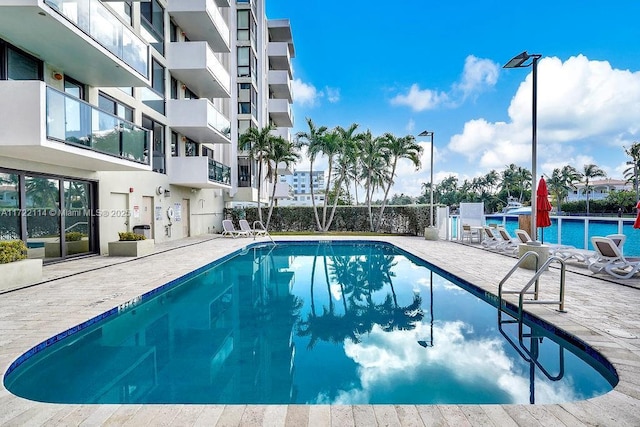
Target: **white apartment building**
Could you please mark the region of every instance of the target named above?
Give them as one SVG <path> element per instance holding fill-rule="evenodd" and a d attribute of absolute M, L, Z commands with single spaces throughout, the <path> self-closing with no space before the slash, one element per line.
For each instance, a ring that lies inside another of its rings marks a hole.
<path fill-rule="evenodd" d="M 293 46 L 291 28 L 287 19 L 266 20 L 264 0 L 22 0 L 0 3 L 0 240 L 24 239 L 31 256 L 49 261 L 90 253 L 106 253 L 109 241 L 118 240 L 119 231 L 138 231 L 159 242 L 220 231 L 224 207 L 235 201 L 252 202 L 268 199 L 271 183 L 262 183 L 262 194 L 257 194 L 258 169 L 245 152 L 238 152 L 238 136 L 250 127 L 277 126 L 276 134 L 289 138 L 289 128 L 293 126 L 291 89 Z"/>
<path fill-rule="evenodd" d="M 634 188 L 630 183 L 624 180 L 610 179 L 593 180 L 588 185 L 592 188 L 589 192 L 589 200 L 604 200 L 613 191 L 630 191 Z M 587 196 L 585 183 L 577 183 L 575 189 L 570 190 L 567 199 L 568 202 L 572 202 L 586 200 Z"/>
<path fill-rule="evenodd" d="M 296 171 L 291 175 L 281 175 L 280 181 L 287 184 L 290 189 L 290 195 L 287 199 L 283 199 L 278 202 L 279 206 L 312 206 L 311 186 L 313 186 L 314 197 L 316 205 L 324 203 L 326 185 L 325 180 L 325 171 L 313 171 L 312 175 L 309 171 Z"/>

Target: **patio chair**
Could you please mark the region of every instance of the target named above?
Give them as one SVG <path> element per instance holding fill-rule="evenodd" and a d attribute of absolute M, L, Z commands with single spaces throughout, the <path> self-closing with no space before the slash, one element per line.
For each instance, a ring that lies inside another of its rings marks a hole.
<path fill-rule="evenodd" d="M 476 228 L 472 228 L 471 226 L 467 224 L 463 224 L 462 227 L 462 241 L 468 240 L 469 244 L 474 242 L 474 240 L 478 242 L 479 244 L 481 241 L 481 236 L 480 229 Z"/>
<path fill-rule="evenodd" d="M 261 221 L 254 221 L 254 228 L 251 227 L 246 219 L 240 219 L 239 222 L 240 228 L 242 231 L 246 231 L 249 235 L 254 237 L 267 236 L 268 234 L 267 230 L 264 227 Z"/>
<path fill-rule="evenodd" d="M 229 236 L 233 238 L 240 237 L 247 237 L 250 235 L 249 232 L 242 230 L 237 230 L 234 226 L 232 220 L 223 220 L 222 223 L 223 229 L 222 236 Z"/>
<path fill-rule="evenodd" d="M 591 272 L 596 273 L 604 272 L 616 278 L 623 279 L 628 279 L 640 271 L 640 258 L 625 258 L 620 249 L 613 240 L 607 237 L 593 236 L 591 241 L 597 255 L 597 257 L 590 260 L 588 267 Z"/>

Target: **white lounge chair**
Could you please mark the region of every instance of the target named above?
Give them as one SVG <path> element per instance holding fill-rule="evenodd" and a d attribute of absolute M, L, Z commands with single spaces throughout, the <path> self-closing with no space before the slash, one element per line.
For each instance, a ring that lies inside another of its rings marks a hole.
<path fill-rule="evenodd" d="M 515 253 L 518 249 L 519 239 L 512 237 L 504 227 L 498 227 L 497 230 L 501 237 L 502 241 L 498 244 L 497 249 L 507 252 Z"/>
<path fill-rule="evenodd" d="M 485 237 L 481 242 L 482 246 L 488 249 L 499 249 L 499 246 L 502 242 L 502 238 L 495 232 L 493 228 L 488 226 L 483 226 Z"/>
<path fill-rule="evenodd" d="M 234 226 L 232 220 L 223 220 L 222 223 L 223 229 L 222 236 L 229 236 L 233 238 L 240 237 L 247 237 L 250 235 L 249 232 L 242 230 L 237 230 Z"/>
<path fill-rule="evenodd" d="M 545 245 L 549 247 L 550 254 L 558 257 L 565 261 L 575 261 L 587 264 L 589 259 L 595 255 L 593 251 L 582 250 L 570 245 L 554 244 L 545 243 Z M 527 231 L 522 229 L 516 229 L 515 232 L 521 242 L 527 244 L 533 241 Z"/>
<path fill-rule="evenodd" d="M 604 272 L 614 277 L 621 279 L 628 279 L 640 271 L 640 258 L 625 258 L 620 249 L 611 238 L 598 236 L 592 236 L 591 241 L 597 255 L 597 257 L 590 260 L 588 267 L 590 271 L 597 273 Z"/>
<path fill-rule="evenodd" d="M 254 221 L 254 228 L 251 227 L 246 219 L 239 220 L 240 229 L 248 233 L 248 235 L 256 237 L 265 236 L 269 235 L 261 221 Z"/>

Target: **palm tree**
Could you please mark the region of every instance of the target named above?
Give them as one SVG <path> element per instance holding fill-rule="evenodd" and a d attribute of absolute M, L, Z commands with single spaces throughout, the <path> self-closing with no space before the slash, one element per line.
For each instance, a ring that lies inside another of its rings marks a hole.
<path fill-rule="evenodd" d="M 348 194 L 350 174 L 352 169 L 352 165 L 357 164 L 359 151 L 358 146 L 358 141 L 362 138 L 354 133 L 359 125 L 354 123 L 349 128 L 345 129 L 339 126 L 335 128 L 335 132 L 339 135 L 339 148 L 335 160 L 334 174 L 336 179 L 335 187 L 336 191 L 334 197 L 332 210 L 329 219 L 324 225 L 324 231 L 328 231 L 334 217 L 343 184 Z"/>
<path fill-rule="evenodd" d="M 423 148 L 415 142 L 414 136 L 408 135 L 404 137 L 398 138 L 391 134 L 386 134 L 384 140 L 384 149 L 391 163 L 391 170 L 389 174 L 380 212 L 375 230 L 378 231 L 380 227 L 386 203 L 390 190 L 394 183 L 394 179 L 396 172 L 398 160 L 404 158 L 410 160 L 415 167 L 416 171 L 420 168 L 421 164 L 420 160 L 420 156 L 423 152 Z"/>
<path fill-rule="evenodd" d="M 374 231 L 373 215 L 371 207 L 372 199 L 374 192 L 383 185 L 384 179 L 384 172 L 388 163 L 384 149 L 384 137 L 373 137 L 370 131 L 368 130 L 362 134 L 361 155 L 362 174 L 365 179 L 366 201 L 369 215 L 370 231 Z"/>
<path fill-rule="evenodd" d="M 307 154 L 310 161 L 310 165 L 311 199 L 316 221 L 318 231 L 321 231 L 322 229 L 315 201 L 313 182 L 313 165 L 317 155 L 321 152 L 321 146 L 327 130 L 326 126 L 317 127 L 310 118 L 306 118 L 307 123 L 309 128 L 309 132 L 298 132 L 296 135 L 296 143 L 300 149 L 304 145 L 307 150 Z"/>
<path fill-rule="evenodd" d="M 586 205 L 586 215 L 589 216 L 589 194 L 593 187 L 590 184 L 590 179 L 598 177 L 606 177 L 606 173 L 600 168 L 594 164 L 586 164 L 584 166 L 582 176 L 584 177 L 585 181 Z"/>
<path fill-rule="evenodd" d="M 633 183 L 635 194 L 636 202 L 638 201 L 639 195 L 639 191 L 638 172 L 640 169 L 640 142 L 635 142 L 628 148 L 624 148 L 626 154 L 632 158 L 631 162 L 626 163 L 631 166 L 624 171 L 624 176 L 627 180 L 627 182 Z"/>
<path fill-rule="evenodd" d="M 283 164 L 288 168 L 300 159 L 300 156 L 297 151 L 297 147 L 292 142 L 281 137 L 273 137 L 271 149 L 267 154 L 265 160 L 267 163 L 267 178 L 273 182 L 273 187 L 265 229 L 268 229 L 274 205 L 278 174 L 277 172 L 279 164 Z"/>
<path fill-rule="evenodd" d="M 240 136 L 240 145 L 244 147 L 249 147 L 249 156 L 253 161 L 257 161 L 258 167 L 257 181 L 258 203 L 258 208 L 257 206 L 259 220 L 262 222 L 262 213 L 260 204 L 261 200 L 262 170 L 264 160 L 268 155 L 272 146 L 272 141 L 275 137 L 270 133 L 274 128 L 271 124 L 261 129 L 253 128 L 249 128 L 245 133 Z"/>

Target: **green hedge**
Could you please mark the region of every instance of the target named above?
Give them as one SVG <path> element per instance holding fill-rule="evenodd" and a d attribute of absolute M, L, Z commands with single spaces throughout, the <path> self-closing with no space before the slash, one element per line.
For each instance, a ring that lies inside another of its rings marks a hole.
<path fill-rule="evenodd" d="M 430 212 L 429 205 L 412 205 L 408 206 L 386 206 L 383 218 L 379 232 L 389 234 L 424 235 L 424 228 L 430 224 Z M 269 227 L 269 231 L 280 232 L 302 232 L 317 231 L 316 222 L 313 207 L 288 206 L 286 207 L 274 207 Z M 364 206 L 338 206 L 329 231 L 360 232 L 370 232 L 368 208 Z M 225 217 L 232 219 L 236 225 L 239 219 L 245 219 L 251 224 L 258 219 L 257 208 L 236 208 L 232 209 L 225 209 Z M 379 216 L 380 207 L 372 207 L 374 215 L 374 226 Z M 265 226 L 269 208 L 265 207 L 262 211 Z M 319 215 L 322 222 L 322 211 L 320 207 Z M 330 208 L 328 208 L 327 219 L 330 214 Z"/>
<path fill-rule="evenodd" d="M 27 247 L 24 241 L 20 240 L 13 240 L 11 241 L 0 241 L 0 264 L 10 263 L 28 258 L 27 257 Z"/>
<path fill-rule="evenodd" d="M 119 237 L 119 241 L 132 241 L 145 240 L 146 238 L 144 235 L 131 232 L 120 232 L 118 233 Z"/>

